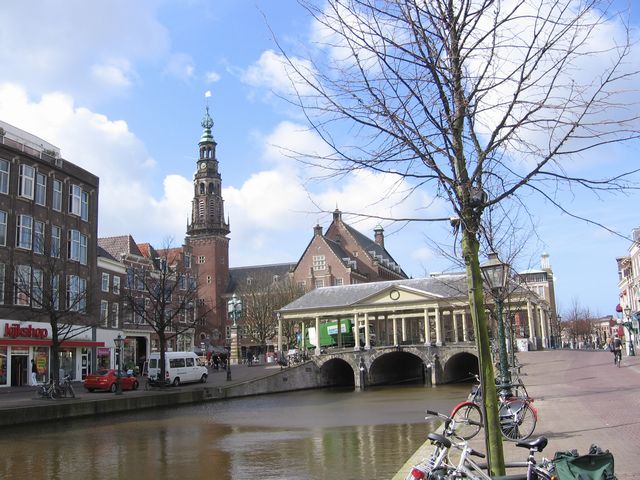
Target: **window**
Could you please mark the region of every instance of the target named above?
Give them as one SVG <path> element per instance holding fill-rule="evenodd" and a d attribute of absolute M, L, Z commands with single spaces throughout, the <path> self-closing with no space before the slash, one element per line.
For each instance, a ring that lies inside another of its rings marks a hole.
<path fill-rule="evenodd" d="M 315 288 L 320 288 L 324 287 L 324 279 L 316 279 L 314 284 L 315 286 Z"/>
<path fill-rule="evenodd" d="M 60 291 L 59 287 L 60 283 L 59 278 L 60 280 L 59 274 L 54 274 L 51 278 L 51 296 L 54 310 L 59 310 L 60 306 Z"/>
<path fill-rule="evenodd" d="M 52 204 L 52 208 L 57 211 L 62 211 L 62 181 L 53 179 L 53 183 Z"/>
<path fill-rule="evenodd" d="M 45 237 L 45 226 L 44 222 L 35 220 L 34 225 L 34 230 L 33 249 L 34 253 L 44 255 Z"/>
<path fill-rule="evenodd" d="M 7 213 L 3 211 L 0 211 L 0 245 L 5 246 L 6 246 L 7 236 Z"/>
<path fill-rule="evenodd" d="M 41 205 L 46 205 L 46 176 L 41 173 L 36 173 L 35 198 L 35 203 Z"/>
<path fill-rule="evenodd" d="M 85 266 L 87 262 L 87 236 L 83 235 L 77 230 L 69 230 L 68 235 L 68 259 L 78 261 Z"/>
<path fill-rule="evenodd" d="M 119 304 L 117 303 L 112 303 L 112 308 L 111 321 L 112 327 L 118 327 L 119 317 Z"/>
<path fill-rule="evenodd" d="M 113 293 L 115 294 L 119 294 L 120 292 L 120 277 L 116 276 L 114 276 L 113 279 Z"/>
<path fill-rule="evenodd" d="M 313 265 L 313 269 L 314 271 L 325 270 L 326 268 L 326 262 L 325 255 L 315 255 L 312 257 Z"/>
<path fill-rule="evenodd" d="M 191 255 L 189 254 L 185 254 L 184 259 L 184 267 L 187 269 L 191 268 Z"/>
<path fill-rule="evenodd" d="M 251 277 L 247 277 L 246 282 L 248 286 L 252 285 L 253 281 L 253 278 Z"/>
<path fill-rule="evenodd" d="M 209 284 L 213 283 L 212 282 L 212 279 L 211 275 L 207 275 L 206 279 L 206 283 Z"/>
<path fill-rule="evenodd" d="M 67 308 L 71 311 L 75 311 L 84 312 L 86 307 L 86 299 L 85 295 L 86 291 L 86 280 L 76 275 L 67 275 L 67 294 L 66 298 L 67 302 Z"/>
<path fill-rule="evenodd" d="M 205 262 L 205 257 L 204 255 L 200 255 L 199 257 L 198 255 L 198 264 L 204 264 Z"/>
<path fill-rule="evenodd" d="M 5 265 L 4 263 L 0 263 L 0 304 L 4 304 L 5 279 Z"/>
<path fill-rule="evenodd" d="M 9 175 L 10 171 L 9 162 L 3 159 L 0 159 L 0 193 L 7 194 L 9 193 Z"/>
<path fill-rule="evenodd" d="M 15 270 L 14 281 L 14 303 L 17 305 L 29 305 L 31 294 L 31 267 L 27 265 L 18 265 Z"/>
<path fill-rule="evenodd" d="M 102 275 L 101 288 L 103 292 L 109 292 L 109 277 L 110 277 L 108 273 L 102 273 Z"/>
<path fill-rule="evenodd" d="M 179 274 L 178 279 L 179 290 L 186 290 L 187 284 L 187 280 L 186 275 L 182 274 Z"/>
<path fill-rule="evenodd" d="M 109 307 L 108 301 L 104 300 L 101 300 L 100 307 L 100 320 L 105 327 L 109 326 L 108 325 L 108 321 Z"/>
<path fill-rule="evenodd" d="M 88 192 L 82 191 L 81 198 L 81 219 L 85 221 L 88 221 L 89 217 L 89 196 Z"/>
<path fill-rule="evenodd" d="M 32 240 L 33 220 L 30 215 L 18 215 L 17 222 L 17 241 L 16 245 L 18 248 L 22 248 L 30 250 L 32 247 Z"/>
<path fill-rule="evenodd" d="M 26 198 L 33 199 L 34 197 L 34 185 L 35 171 L 34 167 L 25 164 L 21 164 L 19 170 L 19 188 L 18 195 Z"/>
<path fill-rule="evenodd" d="M 69 213 L 79 216 L 81 215 L 81 206 L 82 190 L 80 186 L 76 185 L 71 185 L 69 189 Z"/>
<path fill-rule="evenodd" d="M 341 278 L 336 278 L 335 281 L 335 285 L 338 286 L 342 286 L 343 284 L 343 279 Z"/>
<path fill-rule="evenodd" d="M 52 225 L 51 230 L 51 249 L 50 253 L 51 257 L 56 258 L 60 258 L 61 242 L 61 227 Z"/>
<path fill-rule="evenodd" d="M 32 286 L 32 296 L 33 306 L 37 308 L 42 308 L 43 304 L 43 284 L 44 278 L 42 270 L 33 268 L 32 273 L 33 271 Z"/>

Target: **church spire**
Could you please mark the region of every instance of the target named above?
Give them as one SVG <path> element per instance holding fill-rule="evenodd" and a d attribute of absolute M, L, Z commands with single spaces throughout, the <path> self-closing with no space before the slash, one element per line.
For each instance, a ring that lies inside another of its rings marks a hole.
<path fill-rule="evenodd" d="M 205 143 L 215 143 L 211 130 L 214 124 L 213 120 L 209 114 L 209 107 L 207 104 L 205 114 L 201 122 L 202 129 L 204 129 L 200 139 L 199 144 L 201 145 Z"/>

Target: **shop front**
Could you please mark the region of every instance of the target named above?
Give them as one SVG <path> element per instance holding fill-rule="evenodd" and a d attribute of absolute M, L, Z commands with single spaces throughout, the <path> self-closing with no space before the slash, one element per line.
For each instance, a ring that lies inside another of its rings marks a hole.
<path fill-rule="evenodd" d="M 0 320 L 0 387 L 29 385 L 31 381 L 31 360 L 35 363 L 37 383 L 46 383 L 51 375 L 51 327 L 49 323 L 8 320 Z M 73 380 L 81 380 L 90 371 L 92 362 L 92 353 L 95 348 L 104 347 L 104 343 L 92 340 L 92 330 L 89 326 L 72 338 L 62 342 L 59 351 L 59 376 L 70 375 Z"/>

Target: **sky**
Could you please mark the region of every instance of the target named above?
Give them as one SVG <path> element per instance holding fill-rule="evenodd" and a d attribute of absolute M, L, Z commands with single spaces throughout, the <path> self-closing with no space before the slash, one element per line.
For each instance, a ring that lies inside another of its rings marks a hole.
<path fill-rule="evenodd" d="M 326 147 L 308 128 L 301 113 L 280 98 L 291 89 L 274 38 L 283 46 L 312 42 L 315 28 L 311 18 L 294 0 L 181 0 L 88 2 L 81 0 L 31 2 L 4 0 L 0 15 L 0 119 L 36 135 L 61 149 L 62 157 L 100 176 L 99 236 L 132 235 L 137 242 L 163 246 L 168 240 L 175 246 L 182 244 L 190 211 L 202 118 L 207 104 L 213 119 L 226 213 L 230 221 L 230 262 L 232 267 L 297 261 L 310 241 L 315 223 L 329 227 L 332 209 L 373 214 L 413 215 L 427 207 L 430 217 L 448 217 L 451 213 L 427 191 L 398 206 L 392 197 L 379 202 L 378 193 L 391 179 L 363 172 L 338 182 L 308 185 L 308 170 L 287 155 L 285 150 L 312 149 L 322 153 Z M 593 225 L 575 220 L 533 198 L 530 207 L 536 214 L 537 231 L 514 266 L 518 271 L 538 267 L 541 253 L 548 253 L 556 281 L 556 294 L 560 314 L 576 301 L 598 315 L 614 314 L 618 298 L 616 257 L 627 255 L 631 242 Z M 417 277 L 458 268 L 436 251 L 427 239 L 450 241 L 451 230 L 447 224 L 419 223 L 404 225 L 345 216 L 346 221 L 371 238 L 378 222 L 385 228 L 386 248 L 409 276 Z M 565 204 L 628 237 L 639 224 L 637 193 L 596 197 L 565 191 Z M 597 158 L 582 166 L 591 174 L 605 175 L 613 169 L 638 167 L 638 142 L 599 151 Z"/>

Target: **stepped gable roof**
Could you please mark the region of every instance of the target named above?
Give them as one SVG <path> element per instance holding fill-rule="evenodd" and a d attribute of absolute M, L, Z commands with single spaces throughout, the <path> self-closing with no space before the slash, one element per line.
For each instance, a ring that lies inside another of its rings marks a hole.
<path fill-rule="evenodd" d="M 346 223 L 342 222 L 342 223 L 347 230 L 361 246 L 365 252 L 369 253 L 371 251 L 375 252 L 376 256 L 381 257 L 389 262 L 392 262 L 399 266 L 400 271 L 399 273 L 406 278 L 408 277 L 401 267 L 386 250 L 386 249 L 368 237 Z"/>
<path fill-rule="evenodd" d="M 353 305 L 362 300 L 386 289 L 393 287 L 402 287 L 443 298 L 457 298 L 467 295 L 468 289 L 465 274 L 452 274 L 424 278 L 365 283 L 321 288 L 314 289 L 282 308 L 282 312 L 331 307 L 347 307 Z"/>
<path fill-rule="evenodd" d="M 142 257 L 144 256 L 131 235 L 124 235 L 122 236 L 108 237 L 98 238 L 98 245 L 116 259 L 119 259 L 124 254 L 136 255 Z"/>
<path fill-rule="evenodd" d="M 249 277 L 259 282 L 265 280 L 271 281 L 277 275 L 280 279 L 284 279 L 295 267 L 297 263 L 281 263 L 279 264 L 274 264 L 239 267 L 234 267 L 229 269 L 230 280 L 227 289 L 227 293 L 231 293 L 242 287 L 246 286 Z"/>

